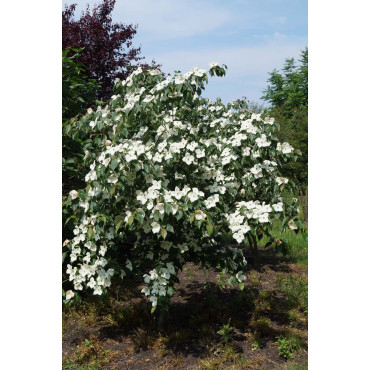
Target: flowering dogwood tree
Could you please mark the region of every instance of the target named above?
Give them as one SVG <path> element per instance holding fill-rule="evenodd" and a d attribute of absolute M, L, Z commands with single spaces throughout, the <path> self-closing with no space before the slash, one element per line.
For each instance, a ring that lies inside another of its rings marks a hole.
<path fill-rule="evenodd" d="M 279 174 L 280 163 L 297 158 L 294 149 L 287 143 L 279 143 L 274 134 L 279 127 L 273 119 L 248 111 L 245 102 L 241 100 L 224 105 L 218 98 L 216 102 L 200 97 L 209 76 L 224 76 L 226 67 L 213 62 L 208 71 L 196 67 L 187 73 L 165 76 L 157 70 L 144 71 L 138 68 L 125 80 L 115 80 L 113 96 L 105 107 L 98 107 L 95 112 L 90 108 L 77 124 L 86 131 L 89 139 L 85 144 L 85 162 L 91 169 L 86 175 L 86 189 L 71 191 L 65 204 L 73 209 L 75 216 L 74 238 L 63 242 L 68 251 L 66 271 L 73 288 L 65 293 L 65 299 L 71 302 L 76 292 L 87 288 L 100 296 L 111 284 L 111 278 L 115 275 L 124 279 L 127 274 L 141 274 L 145 285 L 142 291 L 152 302 L 153 309 L 157 306 L 165 307 L 173 294 L 178 271 L 188 261 L 219 268 L 229 275 L 229 283 L 234 286 L 238 284 L 243 290 L 247 263 L 242 252 L 246 241 L 267 233 L 273 219 L 280 218 L 293 229 L 297 228 L 297 200 L 286 201 L 282 195 L 282 187 L 293 189 L 294 184 Z M 223 243 L 225 233 L 230 233 L 235 241 L 233 245 Z"/>

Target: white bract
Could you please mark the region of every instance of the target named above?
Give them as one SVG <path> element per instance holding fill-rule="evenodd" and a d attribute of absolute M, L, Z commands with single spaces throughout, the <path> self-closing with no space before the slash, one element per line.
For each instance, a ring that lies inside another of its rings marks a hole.
<path fill-rule="evenodd" d="M 111 285 L 112 277 L 124 279 L 131 274 L 142 275 L 146 286 L 141 290 L 150 300 L 153 306 L 166 305 L 173 293 L 178 271 L 187 262 L 207 264 L 211 261 L 229 275 L 231 284 L 242 284 L 247 265 L 243 253 L 246 240 L 262 230 L 268 230 L 274 217 L 289 220 L 289 227 L 296 230 L 297 201 L 287 202 L 282 195 L 282 188 L 288 189 L 295 185 L 291 181 L 282 177 L 279 171 L 282 161 L 295 159 L 294 149 L 287 143 L 279 144 L 274 134 L 278 127 L 272 118 L 250 112 L 244 99 L 224 105 L 220 100 L 213 102 L 200 96 L 209 75 L 225 75 L 225 68 L 212 61 L 209 72 L 196 67 L 187 73 L 164 77 L 158 70 L 144 71 L 139 68 L 124 81 L 115 80 L 114 95 L 106 107 L 98 107 L 95 111 L 91 109 L 79 121 L 93 142 L 85 151 L 84 161 L 90 170 L 85 176 L 86 188 L 71 191 L 68 201 L 76 215 L 73 236 L 64 242 L 68 249 L 67 272 L 72 290 L 92 289 L 93 294 L 100 295 Z M 223 244 L 223 235 L 229 231 L 239 247 Z M 67 300 L 72 299 L 74 292 L 68 289 Z"/>

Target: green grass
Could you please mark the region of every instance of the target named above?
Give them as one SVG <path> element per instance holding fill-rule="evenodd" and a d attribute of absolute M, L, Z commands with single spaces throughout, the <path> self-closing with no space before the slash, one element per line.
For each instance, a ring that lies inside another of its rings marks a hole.
<path fill-rule="evenodd" d="M 281 233 L 281 228 L 282 222 L 279 220 L 274 220 L 270 233 L 274 238 L 285 239 L 289 247 L 288 253 L 286 257 L 291 261 L 301 264 L 307 267 L 308 265 L 308 242 L 307 233 L 299 233 L 297 234 L 293 231 L 288 229 Z M 264 246 L 269 240 L 268 236 L 264 236 L 258 243 L 260 246 Z"/>
<path fill-rule="evenodd" d="M 277 282 L 280 291 L 286 295 L 287 301 L 291 308 L 298 308 L 302 310 L 302 312 L 307 313 L 308 311 L 308 282 L 305 278 L 298 276 L 294 274 L 290 274 L 285 278 L 279 278 Z"/>

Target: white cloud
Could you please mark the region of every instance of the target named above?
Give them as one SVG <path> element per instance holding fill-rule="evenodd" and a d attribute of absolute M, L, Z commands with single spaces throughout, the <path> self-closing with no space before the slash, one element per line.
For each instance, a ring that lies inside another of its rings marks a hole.
<path fill-rule="evenodd" d="M 297 58 L 306 45 L 307 41 L 305 38 L 290 40 L 289 38 L 273 37 L 270 41 L 262 45 L 254 46 L 220 47 L 203 49 L 181 50 L 159 53 L 152 56 L 162 64 L 162 69 L 167 72 L 172 72 L 175 70 L 180 70 L 186 72 L 191 69 L 194 65 L 198 65 L 202 68 L 208 69 L 208 62 L 215 61 L 228 66 L 226 77 L 211 79 L 209 85 L 206 90 L 206 96 L 213 98 L 218 96 L 228 101 L 246 96 L 253 100 L 259 100 L 262 90 L 266 88 L 268 75 L 274 68 L 281 68 L 286 58 L 294 57 Z"/>
<path fill-rule="evenodd" d="M 208 33 L 222 26 L 227 22 L 231 20 L 232 16 L 230 12 L 209 1 L 185 0 L 118 0 L 115 5 L 112 20 L 127 23 L 139 24 L 140 41 L 175 39 L 176 38 L 184 38 Z M 78 7 L 76 13 L 77 17 L 85 8 L 88 3 L 91 9 L 96 1 L 77 0 L 65 0 L 64 3 L 69 4 L 77 3 Z"/>
<path fill-rule="evenodd" d="M 198 35 L 212 31 L 220 27 L 231 19 L 231 15 L 223 9 L 206 2 L 202 2 L 195 0 L 180 1 L 158 0 L 147 0 L 133 1 L 124 0 L 116 3 L 115 13 L 122 15 L 131 22 L 139 24 L 141 34 L 146 40 L 182 38 Z"/>
<path fill-rule="evenodd" d="M 228 66 L 227 76 L 223 78 L 212 79 L 205 94 L 211 97 L 219 95 L 226 100 L 236 99 L 244 95 L 255 100 L 261 98 L 261 90 L 265 89 L 268 75 L 274 68 L 281 68 L 286 58 L 298 56 L 300 52 L 307 44 L 307 38 L 285 35 L 279 32 L 279 25 L 287 23 L 287 17 L 281 13 L 272 14 L 252 1 L 245 0 L 226 2 L 218 2 L 207 0 L 117 0 L 113 14 L 113 21 L 138 24 L 139 28 L 134 41 L 135 46 L 142 45 L 142 54 L 148 62 L 154 59 L 162 65 L 163 71 L 170 72 L 181 69 L 184 73 L 196 65 L 208 69 L 208 62 L 215 60 Z M 78 3 L 76 14 L 78 17 L 88 2 L 91 6 L 100 0 L 65 0 L 64 3 Z M 217 43 L 217 33 L 224 37 L 221 42 Z M 270 2 L 271 7 L 276 6 L 275 2 Z M 226 34 L 232 44 L 225 40 Z M 210 45 L 201 49 L 200 45 Z"/>
<path fill-rule="evenodd" d="M 306 40 L 304 39 L 291 42 L 280 42 L 282 39 L 279 34 L 278 40 L 261 45 L 253 46 L 220 47 L 203 49 L 179 50 L 168 52 L 161 52 L 152 56 L 161 63 L 164 70 L 169 72 L 176 69 L 180 69 L 185 72 L 196 64 L 205 69 L 209 62 L 214 60 L 227 65 L 229 69 L 228 74 L 231 76 L 244 76 L 253 75 L 257 73 L 265 73 L 281 66 L 286 58 L 298 56 L 300 52 L 306 45 Z"/>

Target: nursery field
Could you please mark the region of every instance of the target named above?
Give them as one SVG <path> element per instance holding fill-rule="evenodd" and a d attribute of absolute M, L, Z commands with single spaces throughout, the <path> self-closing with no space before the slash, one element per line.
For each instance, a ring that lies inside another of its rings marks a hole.
<path fill-rule="evenodd" d="M 142 280 L 130 281 L 125 284 L 112 286 L 108 294 L 101 297 L 87 296 L 82 303 L 64 307 L 63 318 L 63 368 L 68 369 L 292 369 L 307 369 L 307 328 L 308 324 L 307 265 L 307 240 L 300 234 L 286 232 L 285 238 L 289 240 L 291 248 L 287 256 L 278 255 L 274 250 L 259 247 L 259 259 L 255 265 L 249 264 L 245 287 L 242 291 L 227 284 L 227 278 L 213 268 L 202 268 L 191 263 L 186 264 L 179 274 L 180 283 L 175 286 L 176 292 L 170 301 L 169 310 L 163 330 L 159 331 L 156 315 L 151 313 L 151 304 L 141 294 Z M 247 249 L 246 258 L 250 260 Z M 259 244 L 264 245 L 263 238 Z"/>

